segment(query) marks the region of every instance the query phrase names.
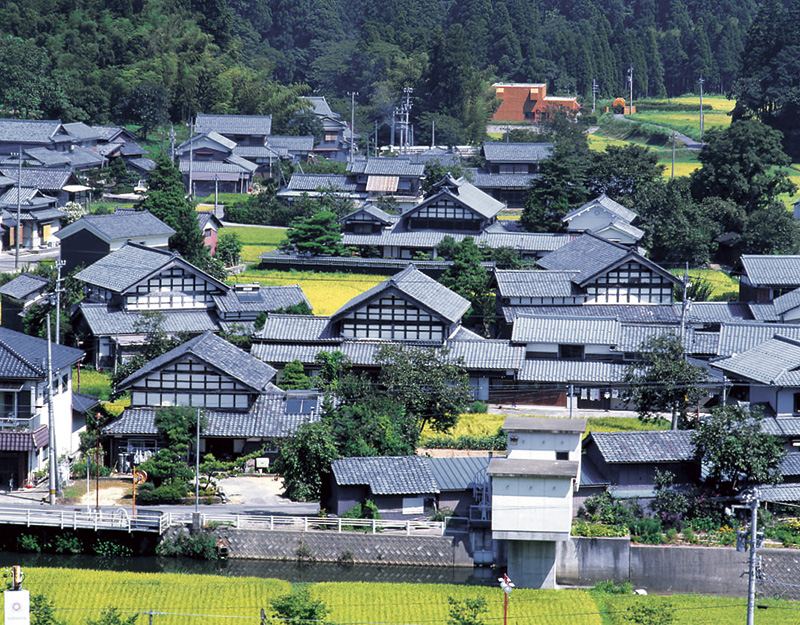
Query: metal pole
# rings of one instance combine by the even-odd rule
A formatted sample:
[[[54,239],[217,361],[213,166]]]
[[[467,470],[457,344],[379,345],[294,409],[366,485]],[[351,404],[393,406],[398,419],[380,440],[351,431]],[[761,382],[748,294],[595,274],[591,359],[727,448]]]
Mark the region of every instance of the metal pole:
[[[196,451],[195,474],[195,513],[199,512],[199,465],[200,443],[200,409],[198,408],[196,415]]]
[[[22,159],[23,157],[21,143],[19,147],[18,161],[17,204],[15,231],[15,271],[19,271],[20,240],[22,237],[21,214],[21,187],[22,165]]]
[[[100,509],[99,502],[99,480],[100,476],[99,451],[100,444],[99,421],[99,415],[95,414],[96,443],[95,450],[95,460],[96,494],[96,510],[99,514]]]
[[[676,133],[674,130],[672,134],[673,141],[672,144],[672,162],[671,179],[674,179],[675,173],[675,161],[676,139]]]
[[[702,74],[699,80],[700,90],[700,127],[701,137],[700,141],[703,142],[704,128],[703,100],[703,86],[704,80]]]
[[[573,406],[574,388],[574,384],[570,382],[569,391],[569,418],[573,418]]]
[[[633,67],[631,66],[629,67],[630,83],[630,95],[629,114],[633,116],[633,109],[634,105],[633,100]]]
[[[52,370],[51,331],[50,311],[48,310],[46,314],[47,340],[47,388],[46,392],[48,411],[49,439],[49,503],[54,506],[56,502],[57,476],[56,478],[57,463],[55,424],[52,395],[52,387],[53,383]]]
[[[724,374],[722,377],[722,406],[725,406],[726,404],[727,399],[726,394],[726,379]]]
[[[751,539],[749,563],[748,600],[747,613],[747,625],[754,625],[755,590],[756,570],[757,532],[757,516],[759,492],[755,490],[750,502],[751,514]]]
[[[60,317],[61,295],[61,284],[62,280],[61,273],[62,268],[65,264],[65,261],[59,260],[56,263],[57,270],[56,291],[56,320],[55,343],[60,345]]]
[[[189,188],[188,192],[190,202],[193,198],[193,140],[192,142],[194,131],[194,120],[190,119],[189,156]]]
[[[354,142],[355,144],[354,135],[354,99],[358,92],[349,92],[348,94],[351,98],[351,125],[350,129],[351,133],[350,140],[350,162],[352,166],[354,159]]]
[[[507,625],[507,618],[508,598],[508,594],[504,592],[504,625]]]

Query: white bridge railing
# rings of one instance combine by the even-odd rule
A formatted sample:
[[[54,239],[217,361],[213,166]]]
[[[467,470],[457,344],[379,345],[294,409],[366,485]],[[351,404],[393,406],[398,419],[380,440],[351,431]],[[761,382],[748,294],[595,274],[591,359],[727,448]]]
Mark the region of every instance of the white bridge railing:
[[[133,519],[125,508],[109,508],[97,510],[58,510],[34,508],[1,507],[0,512],[0,524],[55,527],[62,529],[124,530],[125,531],[152,531],[162,533],[168,526],[168,518],[159,513],[147,512]]]
[[[447,523],[417,520],[355,519],[336,517],[306,517],[292,516],[218,513],[213,514],[199,513],[200,527],[228,526],[237,529],[273,531],[334,532],[356,532],[376,534],[419,536],[443,536]],[[164,512],[146,509],[137,511],[136,517],[132,517],[128,510],[120,507],[106,508],[98,511],[89,509],[59,510],[32,508],[0,507],[0,524],[55,527],[63,529],[79,529],[164,532],[170,526],[191,526],[195,520],[193,512]]]
[[[358,532],[375,534],[382,533],[395,535],[399,534],[421,536],[440,536],[444,534],[446,522],[411,520],[356,519],[337,517],[308,517],[269,515],[237,514],[212,514],[200,513],[200,522],[202,526],[228,526],[237,529],[272,531],[335,532]],[[192,513],[169,513],[171,525],[187,525],[192,523]]]

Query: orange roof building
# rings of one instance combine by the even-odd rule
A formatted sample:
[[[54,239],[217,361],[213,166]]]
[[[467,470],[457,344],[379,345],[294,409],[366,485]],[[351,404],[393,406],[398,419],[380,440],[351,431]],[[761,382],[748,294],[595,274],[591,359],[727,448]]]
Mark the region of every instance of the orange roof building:
[[[496,97],[502,101],[498,109],[493,116],[493,121],[522,121],[537,122],[547,120],[554,109],[560,109],[570,111],[579,111],[579,106],[576,97],[559,97],[547,96],[547,85],[543,83],[496,83],[491,86],[495,89]]]

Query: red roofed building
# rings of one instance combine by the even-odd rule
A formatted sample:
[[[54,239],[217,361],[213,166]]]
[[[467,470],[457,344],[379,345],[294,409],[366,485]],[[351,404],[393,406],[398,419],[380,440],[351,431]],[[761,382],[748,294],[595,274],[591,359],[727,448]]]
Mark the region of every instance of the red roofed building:
[[[560,109],[575,112],[579,110],[579,105],[576,97],[559,97],[547,96],[547,85],[543,83],[494,83],[493,87],[497,98],[501,100],[500,106],[493,116],[493,121],[524,121],[537,122],[546,120],[554,109]]]

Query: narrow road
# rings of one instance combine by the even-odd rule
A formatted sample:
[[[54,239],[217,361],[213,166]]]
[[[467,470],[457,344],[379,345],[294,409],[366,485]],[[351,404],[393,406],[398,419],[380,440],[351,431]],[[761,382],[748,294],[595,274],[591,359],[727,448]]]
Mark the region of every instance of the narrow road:
[[[653,124],[652,122],[646,122],[649,124],[667,130],[671,133],[674,132],[678,140],[682,142],[686,149],[698,151],[702,148],[704,144],[699,142],[692,138],[669,127],[657,124]],[[633,123],[637,122],[639,120],[631,119],[623,114],[615,113],[614,116],[615,119],[627,121]]]

